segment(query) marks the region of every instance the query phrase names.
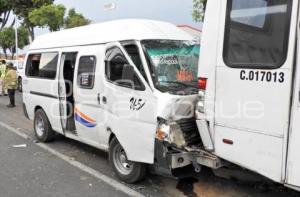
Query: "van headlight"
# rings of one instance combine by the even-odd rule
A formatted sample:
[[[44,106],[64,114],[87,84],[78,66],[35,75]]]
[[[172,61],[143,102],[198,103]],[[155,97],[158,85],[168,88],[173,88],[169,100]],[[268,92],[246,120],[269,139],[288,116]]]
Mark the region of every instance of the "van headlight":
[[[157,139],[161,141],[166,141],[177,146],[179,148],[183,148],[186,144],[183,133],[180,127],[177,123],[173,121],[174,122],[169,122],[159,123],[156,132],[156,139]]]

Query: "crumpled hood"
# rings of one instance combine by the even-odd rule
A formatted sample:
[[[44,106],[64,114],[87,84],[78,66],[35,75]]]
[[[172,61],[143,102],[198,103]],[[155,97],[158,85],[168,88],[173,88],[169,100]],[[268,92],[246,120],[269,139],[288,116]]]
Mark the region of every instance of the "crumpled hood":
[[[186,96],[182,95],[172,95],[168,93],[166,93],[156,92],[155,94],[157,97],[157,117],[160,117],[166,120],[178,120],[186,118],[190,118],[194,116],[195,108],[197,100],[198,95],[190,95]]]

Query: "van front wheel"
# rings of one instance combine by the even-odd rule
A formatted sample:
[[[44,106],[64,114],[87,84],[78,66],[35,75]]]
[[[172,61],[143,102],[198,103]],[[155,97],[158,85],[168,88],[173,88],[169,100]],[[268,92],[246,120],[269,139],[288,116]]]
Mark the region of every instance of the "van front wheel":
[[[34,122],[34,127],[35,135],[38,140],[42,142],[48,142],[53,140],[55,136],[55,132],[53,131],[49,121],[45,113],[42,109],[38,109],[35,113]]]
[[[134,162],[127,160],[127,156],[123,148],[119,142],[116,138],[113,138],[110,144],[109,153],[109,160],[113,170],[118,178],[122,181],[126,182],[127,183],[133,183],[137,182],[141,180],[145,177],[146,172],[146,168],[145,164]]]

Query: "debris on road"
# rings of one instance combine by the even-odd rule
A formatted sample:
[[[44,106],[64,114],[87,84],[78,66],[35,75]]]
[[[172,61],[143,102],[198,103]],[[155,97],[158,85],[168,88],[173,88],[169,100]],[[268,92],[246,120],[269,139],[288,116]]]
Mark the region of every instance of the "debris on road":
[[[27,146],[27,144],[21,144],[17,145],[13,145],[14,148],[26,148]]]
[[[39,141],[37,140],[33,140],[33,143],[39,143]]]

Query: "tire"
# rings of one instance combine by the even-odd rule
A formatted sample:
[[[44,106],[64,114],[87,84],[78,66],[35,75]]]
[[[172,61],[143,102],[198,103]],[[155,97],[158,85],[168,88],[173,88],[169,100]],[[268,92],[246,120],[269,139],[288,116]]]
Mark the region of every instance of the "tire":
[[[35,113],[34,122],[34,127],[35,135],[38,140],[42,142],[48,142],[53,141],[55,137],[55,133],[52,128],[46,114],[45,113],[42,109],[38,109]]]
[[[146,166],[145,164],[136,162],[128,161],[127,158],[126,154],[123,148],[117,139],[115,137],[111,140],[109,150],[109,161],[112,168],[115,173],[116,177],[122,181],[130,184],[135,183],[141,180],[145,177],[146,173]]]
[[[18,79],[18,91],[21,92],[22,92],[22,78],[20,76]]]

